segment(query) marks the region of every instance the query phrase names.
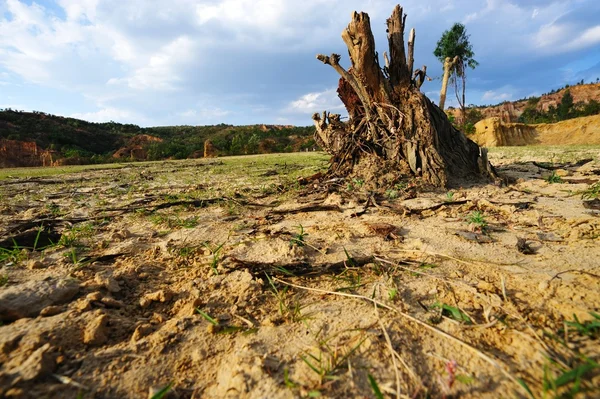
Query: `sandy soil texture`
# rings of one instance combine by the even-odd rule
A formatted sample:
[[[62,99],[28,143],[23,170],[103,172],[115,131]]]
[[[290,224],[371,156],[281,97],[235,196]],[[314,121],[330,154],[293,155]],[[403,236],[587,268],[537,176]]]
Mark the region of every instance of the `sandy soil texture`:
[[[293,154],[132,164],[97,168],[75,167],[50,176],[48,170],[8,170],[0,178],[0,398],[291,398],[302,397],[363,398],[597,397],[600,393],[600,314],[600,148],[495,148],[489,157],[511,184],[462,187],[448,192],[422,192],[410,182],[371,194],[363,181],[335,181],[323,184],[305,178],[325,169],[326,157],[320,154]]]

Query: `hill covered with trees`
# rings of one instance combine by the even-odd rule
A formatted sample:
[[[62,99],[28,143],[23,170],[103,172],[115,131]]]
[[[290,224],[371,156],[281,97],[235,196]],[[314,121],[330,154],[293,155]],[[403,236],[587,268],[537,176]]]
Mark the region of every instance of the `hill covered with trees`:
[[[481,120],[494,117],[499,117],[503,123],[524,123],[528,124],[547,123],[554,123],[570,119],[600,114],[600,82],[586,84],[581,81],[574,85],[566,85],[561,88],[552,90],[539,96],[533,96],[513,101],[505,101],[499,104],[479,106],[470,105],[466,111],[466,118],[465,129],[468,134],[474,132],[474,124]],[[451,108],[445,111],[458,125],[461,117],[459,109]]]
[[[0,111],[0,152],[13,152],[17,149],[28,148],[37,155],[43,153],[48,162],[40,160],[38,164],[100,163],[116,161],[138,160],[180,159],[204,156],[205,142],[210,141],[211,155],[236,155],[279,152],[290,152],[316,148],[313,137],[314,127],[304,127],[269,125],[236,126],[223,124],[208,126],[171,126],[143,128],[137,125],[112,122],[96,123],[38,112],[26,112],[7,109]],[[18,166],[18,154],[11,154],[12,158],[17,160],[6,166]]]

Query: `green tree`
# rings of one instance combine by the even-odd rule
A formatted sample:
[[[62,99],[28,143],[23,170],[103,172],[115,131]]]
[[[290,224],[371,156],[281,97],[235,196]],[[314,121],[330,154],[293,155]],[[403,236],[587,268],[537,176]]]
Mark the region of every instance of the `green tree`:
[[[570,92],[570,90],[566,90],[562,97],[557,109],[558,119],[561,120],[569,119],[574,103],[573,97]]]
[[[479,64],[474,58],[474,53],[465,26],[460,23],[455,23],[450,30],[445,31],[440,39],[437,43],[434,54],[443,65],[449,65],[450,69],[450,79],[454,86],[455,94],[461,110],[461,116],[463,127],[466,122],[466,97],[465,93],[466,89],[466,72],[467,68],[475,69]],[[447,59],[454,60],[455,58],[458,62],[448,62]],[[446,94],[443,89],[442,97],[445,98]]]
[[[260,136],[256,133],[254,133],[249,139],[247,144],[246,147],[246,153],[249,154],[254,154],[258,153],[258,151],[260,140]]]
[[[588,102],[588,103],[584,105],[583,112],[583,116],[587,116],[600,114],[600,103],[593,99]]]

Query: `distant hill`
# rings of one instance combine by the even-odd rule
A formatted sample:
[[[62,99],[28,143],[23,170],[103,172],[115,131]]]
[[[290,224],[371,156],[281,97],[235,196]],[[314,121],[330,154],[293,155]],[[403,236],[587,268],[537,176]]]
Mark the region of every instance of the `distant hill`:
[[[475,133],[469,137],[479,145],[485,147],[508,146],[541,145],[600,145],[600,114],[591,116],[574,118],[553,123],[530,124],[501,122],[499,118],[495,117],[482,120],[475,124]]]
[[[94,163],[135,160],[181,159],[193,157],[201,157],[205,155],[205,142],[209,142],[209,156],[250,154],[276,152],[289,152],[315,148],[313,136],[315,127],[304,127],[268,125],[237,126],[222,124],[210,126],[173,126],[142,128],[136,125],[111,122],[103,123],[94,123],[72,118],[46,114],[42,112],[24,112],[7,109],[0,111],[0,167],[34,166]]]
[[[507,101],[496,105],[484,106],[472,106],[467,109],[467,123],[472,126],[479,121],[487,118],[496,117],[505,123],[553,123],[573,118],[600,114],[600,83],[593,83],[585,84],[581,83],[573,86],[568,85],[558,90],[553,90],[538,97],[531,97],[511,102]],[[446,112],[458,121],[460,117],[460,110],[450,107]],[[561,107],[563,98],[565,98],[565,104]]]

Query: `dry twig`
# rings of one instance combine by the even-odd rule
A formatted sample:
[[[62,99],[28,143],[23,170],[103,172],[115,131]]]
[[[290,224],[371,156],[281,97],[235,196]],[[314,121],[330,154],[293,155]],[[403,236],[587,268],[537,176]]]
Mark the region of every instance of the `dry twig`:
[[[428,324],[408,314],[377,300],[362,295],[337,292],[315,288],[306,287],[291,283],[278,278],[272,279],[286,285],[299,289],[326,294],[346,297],[364,300],[370,302],[376,306],[389,310],[412,322],[461,346],[472,352],[478,357],[491,365],[498,370],[507,378],[527,394],[530,395],[521,384],[495,359],[469,344],[454,336],[446,332]]]

